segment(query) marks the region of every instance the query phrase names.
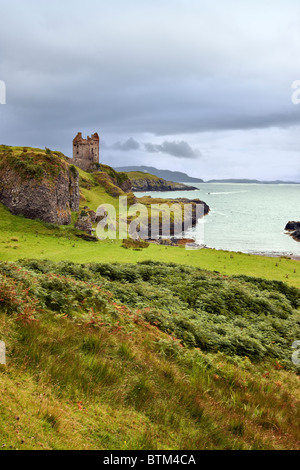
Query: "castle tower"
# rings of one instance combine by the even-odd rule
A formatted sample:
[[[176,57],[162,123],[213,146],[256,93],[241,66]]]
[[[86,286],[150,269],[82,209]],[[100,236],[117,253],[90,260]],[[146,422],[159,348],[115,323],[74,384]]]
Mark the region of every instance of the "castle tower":
[[[94,164],[99,163],[99,141],[100,141],[98,133],[93,134],[90,138],[88,135],[87,139],[82,139],[82,133],[79,132],[73,141],[73,156],[74,164],[80,168],[86,171],[93,167]]]

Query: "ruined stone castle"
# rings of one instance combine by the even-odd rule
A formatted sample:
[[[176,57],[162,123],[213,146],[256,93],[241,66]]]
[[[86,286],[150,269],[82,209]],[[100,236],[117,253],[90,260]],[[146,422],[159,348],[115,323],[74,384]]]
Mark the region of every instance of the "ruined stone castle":
[[[99,137],[98,133],[93,134],[90,138],[88,135],[87,139],[82,139],[82,133],[79,132],[73,141],[73,156],[74,164],[80,168],[86,171],[90,169],[95,167],[95,164],[99,163]]]

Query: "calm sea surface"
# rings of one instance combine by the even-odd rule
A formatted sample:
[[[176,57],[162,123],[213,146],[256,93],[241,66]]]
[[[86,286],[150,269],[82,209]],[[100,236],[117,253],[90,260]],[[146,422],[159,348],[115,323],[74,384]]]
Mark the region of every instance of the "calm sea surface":
[[[291,220],[300,221],[300,185],[267,185],[245,184],[203,183],[192,185],[200,189],[196,191],[161,192],[137,193],[137,196],[148,195],[155,197],[165,197],[169,198],[184,197],[192,199],[198,198],[206,202],[210,206],[211,212],[205,217],[204,232],[204,243],[211,248],[250,253],[262,252],[269,253],[279,253],[300,255],[300,243],[293,240],[284,230],[286,223]],[[201,241],[196,229],[192,231],[195,238]]]

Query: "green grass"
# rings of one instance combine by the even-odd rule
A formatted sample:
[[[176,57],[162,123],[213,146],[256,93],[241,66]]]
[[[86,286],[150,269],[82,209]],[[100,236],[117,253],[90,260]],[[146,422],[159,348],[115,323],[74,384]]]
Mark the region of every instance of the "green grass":
[[[24,149],[27,149],[27,151],[31,152],[31,151],[39,154],[43,154],[46,155],[46,149],[35,148],[23,146],[14,146],[0,145],[0,152],[4,151],[11,150],[13,154],[18,155],[19,153],[24,151]],[[55,151],[54,149],[53,153],[54,153],[61,156],[63,158],[67,158],[59,151]]]
[[[87,189],[81,188],[81,194],[86,198],[82,201],[81,205],[86,205],[92,210],[96,211],[100,204],[111,204],[118,212],[119,204],[119,199],[115,198],[108,194],[102,186],[95,186],[92,191]]]
[[[68,168],[67,159],[61,152],[53,152],[49,149],[43,149],[45,150],[27,148],[0,146],[0,169],[5,171],[8,167],[14,169],[20,177],[24,179],[31,178],[41,181],[46,178],[50,184],[51,184],[61,171],[65,171]],[[75,166],[74,169],[76,174]]]
[[[143,180],[146,179],[148,180],[159,181],[163,179],[149,173],[142,172],[138,171],[132,171],[130,172],[126,172],[127,176],[128,174],[129,179],[139,180]]]
[[[299,262],[284,258],[273,258],[205,249],[194,251],[188,251],[181,247],[168,247],[150,244],[148,248],[141,251],[125,250],[122,246],[122,242],[109,240],[105,242],[90,243],[76,238],[71,227],[63,227],[47,228],[47,224],[17,216],[13,216],[4,206],[0,204],[0,260],[7,261],[14,261],[27,257],[57,261],[68,260],[80,263],[84,263],[96,261],[134,263],[141,261],[149,260],[170,262],[202,268],[228,275],[241,274],[283,281],[290,285],[300,288],[300,267]],[[96,187],[94,192],[86,190],[90,199],[86,204],[95,209],[98,204],[98,198],[107,202],[113,200],[115,205],[117,201],[103,191],[100,187]]]
[[[57,265],[47,262],[24,262],[20,265],[0,263],[0,324],[1,338],[7,344],[7,367],[0,372],[0,444],[2,449],[151,449],[299,449],[299,417],[300,409],[299,380],[295,372],[284,369],[272,356],[256,361],[222,352],[206,352],[184,344],[172,334],[165,333],[152,320],[149,324],[147,301],[154,305],[157,316],[178,305],[180,280],[183,274],[182,288],[189,292],[188,282],[204,276],[208,283],[206,291],[212,294],[215,287],[215,275],[191,268],[182,271],[181,267],[150,264],[131,266],[92,265],[88,267],[67,263]],[[139,293],[145,305],[143,309],[132,305],[131,292]],[[248,279],[247,295],[257,291],[257,284]],[[223,287],[236,285],[236,280],[219,278]],[[159,291],[167,297],[167,307],[159,303]],[[286,290],[286,296],[293,302],[293,291]],[[276,287],[270,283],[269,287],[275,295]],[[124,302],[120,302],[120,295],[124,295]],[[243,319],[247,321],[246,310]]]

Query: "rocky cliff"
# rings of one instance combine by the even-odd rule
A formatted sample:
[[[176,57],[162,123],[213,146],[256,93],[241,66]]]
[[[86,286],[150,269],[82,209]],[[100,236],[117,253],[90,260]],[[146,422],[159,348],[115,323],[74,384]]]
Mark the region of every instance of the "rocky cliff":
[[[28,218],[37,219],[61,225],[71,224],[71,211],[78,211],[80,196],[78,171],[63,158],[61,154],[45,150],[30,150],[10,147],[0,146],[0,201],[15,215],[22,215]]]

